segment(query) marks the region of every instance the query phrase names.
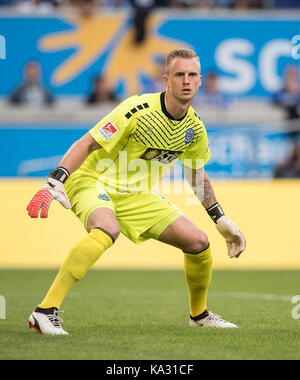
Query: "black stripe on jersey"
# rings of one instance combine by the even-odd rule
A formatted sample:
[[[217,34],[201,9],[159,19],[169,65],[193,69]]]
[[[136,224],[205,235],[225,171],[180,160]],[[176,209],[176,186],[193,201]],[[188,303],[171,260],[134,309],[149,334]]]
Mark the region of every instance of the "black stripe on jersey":
[[[199,126],[201,127],[194,130],[195,131],[194,138],[193,140],[196,141],[201,134],[202,134],[204,130],[202,126]],[[198,126],[197,124],[196,128]]]
[[[203,130],[201,127],[196,129],[192,128],[194,129],[194,137],[192,141],[195,142],[203,132]],[[181,148],[182,150],[181,146],[184,145],[182,146],[187,146],[186,142],[185,144],[185,139],[184,137],[184,142],[183,142],[178,145],[172,145],[172,149],[176,149],[174,150]],[[172,143],[174,144],[182,139],[180,138],[174,142]],[[190,127],[193,123],[189,125]]]
[[[167,136],[166,130],[160,129],[160,130],[163,134],[169,141],[169,146],[173,144],[175,139],[175,143],[179,137],[179,139],[184,139],[185,137],[185,128],[172,135],[172,137]],[[155,130],[152,132],[158,132],[158,133],[160,132]]]
[[[164,114],[156,110],[155,113],[155,114],[159,115],[159,116],[168,126],[172,131],[177,130],[177,128],[182,126],[186,121],[187,120],[180,121],[176,124],[175,124],[168,118],[166,118]]]
[[[153,113],[153,115],[160,124],[166,126],[164,127],[169,127],[169,124],[168,123],[162,116],[158,111],[155,111],[155,113]]]
[[[194,127],[193,128],[195,132],[195,139],[199,138],[198,137],[198,132],[201,131],[202,133],[203,129],[203,125],[200,124],[195,121],[189,116],[188,117],[181,125],[181,129],[178,133],[174,134],[171,135],[177,137],[182,130],[186,130],[190,127]],[[162,120],[163,121],[159,120],[161,123],[161,124],[166,123],[166,121],[159,112],[156,112],[156,113]]]
[[[168,131],[170,130],[166,128],[165,131],[172,137],[176,136],[180,133],[185,130],[187,122],[189,122],[190,118],[187,118],[183,123],[179,124],[173,128],[173,124],[171,127],[172,132]],[[163,117],[158,111],[157,114],[159,116],[160,116],[163,121],[166,122],[166,121]],[[153,114],[154,117],[156,117],[157,121],[158,119],[155,114]],[[159,121],[161,124],[163,123],[159,120]],[[170,127],[169,123],[168,126],[169,127]]]
[[[177,128],[185,127],[187,123],[189,123],[191,121],[193,122],[192,118],[189,116],[187,116],[181,124],[176,125]]]
[[[177,150],[181,150],[185,147],[187,147],[187,145],[185,142],[183,143],[178,144],[180,145],[172,146],[172,149]],[[199,134],[197,138],[199,138],[200,135]],[[196,140],[194,141],[190,144],[194,144],[192,143],[196,141]],[[202,133],[201,131],[200,134]]]
[[[168,127],[165,122],[163,118],[163,123],[156,115],[157,112],[159,114],[156,110],[155,113],[152,113],[153,118],[154,118],[153,120],[159,128],[160,127],[164,127],[164,128]],[[154,120],[155,119],[157,120]]]
[[[195,129],[195,133],[196,132],[200,131],[202,133],[204,129],[202,125],[200,124],[196,124],[194,127],[198,129]]]
[[[195,125],[195,122],[193,120],[189,120],[191,121],[187,122],[187,125],[185,126],[186,130],[192,128],[193,128],[193,129],[197,127],[197,125],[200,125],[198,124]]]
[[[140,126],[137,122],[137,126],[143,130],[144,134],[143,134],[139,131],[135,130],[138,132],[139,132],[142,137],[141,139],[139,136],[132,135],[135,137],[135,138],[138,143],[137,139],[141,140],[139,141],[143,143],[145,143],[146,142],[142,140],[145,140],[152,146],[158,143],[153,140],[155,139],[152,139],[152,141],[148,141],[150,140],[145,136],[147,135],[151,139],[152,137],[151,135],[151,137],[147,134],[146,130],[146,128],[145,130],[141,124]],[[149,127],[147,125],[143,123],[147,128]],[[158,144],[158,148],[160,146],[159,142]],[[155,144],[152,143],[154,142]]]
[[[183,142],[183,144],[175,146],[174,148],[172,145],[172,150],[179,151],[184,151],[186,147],[186,146]]]
[[[187,144],[185,144],[185,134],[184,136],[180,136],[177,140],[173,141],[172,144],[170,144],[172,147],[172,149],[175,149],[174,146],[175,143],[175,147],[177,143],[180,142],[180,145],[184,144],[184,146],[187,146]]]
[[[179,123],[174,125],[169,119],[165,118],[163,114],[157,111],[156,110],[155,114],[160,117],[159,118],[161,123],[164,122],[164,124],[168,126],[172,131],[177,130],[178,126],[181,127],[183,126],[186,121],[185,119],[182,124]]]
[[[192,142],[188,144],[185,143],[185,140],[184,142],[174,146],[172,146],[172,149],[177,150],[181,150],[185,147],[192,145],[195,141],[197,141],[200,136],[203,132],[202,130],[200,133],[198,133],[196,138],[192,140]]]
[[[185,133],[185,125],[184,123],[181,127],[181,129],[175,133],[170,134],[167,128],[166,128],[162,130],[167,137],[171,141],[175,138],[181,133],[184,131]],[[162,125],[166,126],[166,122],[164,118],[158,113],[157,113],[163,121],[164,123],[155,115],[153,115]],[[166,134],[168,133],[170,137],[169,138]],[[167,127],[169,126],[167,123]]]
[[[165,139],[161,134],[160,131],[162,131],[161,126],[161,125],[157,123],[154,119],[153,120],[149,114],[144,116],[147,116],[150,120],[150,121],[148,120],[143,116],[142,117],[147,120],[146,121],[148,123],[153,127],[151,132],[159,139],[159,137],[155,134],[157,133],[165,143],[164,147],[167,149],[169,145]],[[159,129],[155,129],[155,126],[159,127],[157,128]],[[166,138],[169,139],[169,137],[165,135]],[[151,114],[154,116],[156,115]],[[161,141],[160,142],[161,144]]]
[[[167,122],[171,122],[170,123],[172,127],[172,130],[175,130],[179,128],[183,128],[186,124],[188,122],[192,120],[194,120],[188,115],[186,118],[177,124],[173,124],[175,123],[169,121],[168,119]],[[163,119],[164,119],[164,115],[159,114]]]
[[[161,138],[163,140],[165,144],[164,147],[167,148],[168,148],[169,144],[168,143],[165,139],[161,134],[159,131],[159,129],[155,129],[154,126],[152,130],[152,135],[154,135],[159,141],[160,139]],[[148,120],[146,119],[147,124],[148,122]],[[160,126],[155,123],[158,127]],[[160,138],[157,135],[157,133],[160,137]],[[153,126],[153,124],[149,124]],[[160,143],[161,144],[162,144],[161,140]],[[143,117],[144,118],[145,120],[145,117]],[[160,130],[161,132],[161,127]],[[148,114],[147,116],[149,116]],[[167,138],[168,140],[168,137]]]
[[[132,108],[130,112],[133,114],[137,112],[138,110],[135,108],[133,108],[133,110]]]
[[[147,143],[144,141],[146,140],[150,146],[153,146],[153,142],[151,142],[145,137],[145,140],[141,140],[143,139],[138,138],[140,137],[136,135],[138,134],[134,134],[132,135],[136,142],[138,143],[142,143],[144,145]],[[139,131],[140,135],[143,135],[140,133]]]
[[[179,128],[183,126],[185,124],[191,120],[193,120],[190,115],[187,115],[186,118],[177,124],[175,124],[171,122],[172,126],[176,127],[174,128]]]
[[[125,116],[127,119],[130,119],[132,115],[129,111]]]
[[[198,114],[195,112],[194,111],[194,115],[201,121],[202,121]]]
[[[143,105],[145,109],[148,108],[149,108],[149,104],[147,103],[143,103]]]
[[[149,136],[150,138],[154,135],[159,142],[159,145],[158,146],[162,145],[161,144],[161,142],[157,136],[153,133],[154,132],[154,128],[151,132],[152,132],[151,134],[151,136]],[[149,128],[148,124],[144,123],[141,119],[137,120],[139,121],[148,128]],[[161,136],[164,141],[166,145],[167,148],[168,145],[167,140],[166,142],[162,136]],[[144,130],[143,127],[142,129]]]
[[[153,126],[155,127],[156,126],[159,128],[162,126],[160,125],[155,121],[157,120],[155,120],[150,116],[153,115],[154,117],[153,113],[150,114],[146,114],[144,117],[144,118],[147,117],[150,119],[149,123]]]
[[[154,128],[153,133],[157,132],[166,143],[168,148],[170,146],[171,142],[174,138],[172,138],[165,132],[167,132],[166,129],[162,128],[160,128],[156,130]],[[167,139],[168,141],[168,142],[166,141]]]

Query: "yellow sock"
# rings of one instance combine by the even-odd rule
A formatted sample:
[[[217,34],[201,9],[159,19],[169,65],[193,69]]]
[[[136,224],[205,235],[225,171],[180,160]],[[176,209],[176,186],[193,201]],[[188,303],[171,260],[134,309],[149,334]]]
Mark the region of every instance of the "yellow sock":
[[[46,308],[55,307],[59,309],[65,297],[71,289],[87,272],[103,253],[107,249],[113,244],[112,238],[100,229],[92,229],[89,234],[85,237],[72,249],[57,275],[49,291],[39,307],[42,308]]]
[[[185,275],[189,290],[190,312],[191,316],[194,317],[199,315],[203,313],[207,308],[207,294],[209,285],[211,280],[212,268],[212,258],[210,248],[209,246],[206,250],[201,252],[202,253],[194,254],[184,253],[184,269]]]

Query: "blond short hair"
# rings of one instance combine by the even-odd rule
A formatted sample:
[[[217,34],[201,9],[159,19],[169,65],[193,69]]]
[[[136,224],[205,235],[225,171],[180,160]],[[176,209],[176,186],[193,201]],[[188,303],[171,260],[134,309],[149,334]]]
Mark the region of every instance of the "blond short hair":
[[[187,59],[192,58],[196,58],[199,60],[199,64],[200,62],[199,58],[195,52],[194,50],[188,49],[180,48],[182,49],[177,49],[173,50],[167,55],[166,60],[166,72],[168,75],[170,65],[173,60],[177,58],[185,58]]]

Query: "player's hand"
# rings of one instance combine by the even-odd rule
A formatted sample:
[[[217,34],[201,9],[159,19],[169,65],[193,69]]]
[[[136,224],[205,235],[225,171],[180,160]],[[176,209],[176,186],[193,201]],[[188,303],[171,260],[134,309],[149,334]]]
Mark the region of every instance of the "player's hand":
[[[218,230],[225,239],[226,241],[228,251],[228,255],[231,259],[232,257],[238,258],[243,251],[245,250],[246,246],[246,241],[242,233],[237,227],[227,216],[223,215],[216,221],[216,226]]]
[[[27,207],[28,215],[32,218],[38,218],[39,214],[41,218],[47,218],[48,214],[48,210],[51,203],[53,199],[54,199],[61,203],[66,209],[70,209],[71,205],[67,195],[65,191],[63,181],[68,177],[66,169],[59,168],[52,172],[51,172],[47,179],[47,182],[34,196]],[[58,179],[53,178],[54,176]]]

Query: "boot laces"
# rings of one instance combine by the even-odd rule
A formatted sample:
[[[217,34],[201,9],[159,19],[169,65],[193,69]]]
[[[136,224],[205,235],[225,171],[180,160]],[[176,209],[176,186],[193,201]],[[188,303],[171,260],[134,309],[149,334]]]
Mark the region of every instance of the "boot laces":
[[[62,313],[65,311],[59,310],[54,310],[54,313],[52,314],[48,314],[47,316],[50,321],[54,327],[59,328],[61,328],[61,323],[63,323],[63,319],[56,314],[61,313]]]
[[[213,313],[209,311],[209,314],[207,318],[211,320],[219,321],[222,322],[226,322],[220,317],[222,316]]]

